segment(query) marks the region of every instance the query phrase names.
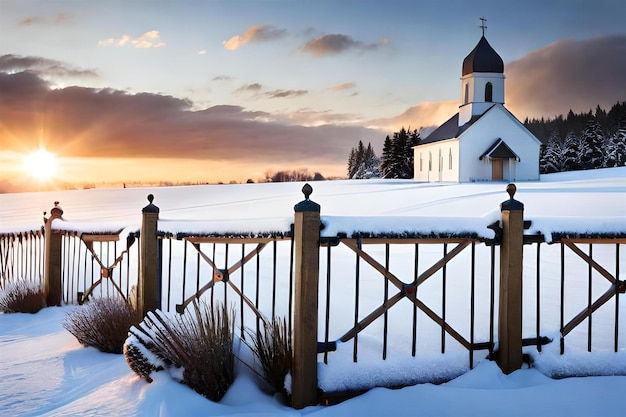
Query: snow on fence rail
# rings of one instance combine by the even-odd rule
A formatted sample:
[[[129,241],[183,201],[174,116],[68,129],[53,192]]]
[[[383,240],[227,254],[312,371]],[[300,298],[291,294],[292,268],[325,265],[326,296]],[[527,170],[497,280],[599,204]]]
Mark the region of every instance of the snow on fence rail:
[[[331,366],[338,361],[354,361],[373,352],[385,359],[436,353],[467,354],[469,368],[477,355],[497,357],[503,369],[510,371],[521,365],[521,346],[533,345],[540,352],[543,344],[557,338],[562,354],[566,344],[588,350],[624,350],[624,309],[619,308],[619,295],[626,291],[619,269],[626,237],[624,218],[540,218],[523,221],[523,205],[513,199],[514,189],[501,208],[479,218],[439,218],[411,216],[319,216],[319,206],[309,200],[310,190],[295,208],[295,216],[240,220],[185,220],[161,219],[151,197],[145,209],[141,227],[124,224],[65,221],[57,204],[42,229],[0,234],[0,269],[2,286],[14,279],[46,280],[49,304],[84,302],[90,296],[120,296],[127,299],[136,287],[140,306],[180,312],[191,300],[201,297],[236,305],[242,338],[245,328],[257,329],[273,316],[284,316],[303,357],[300,385],[316,381],[317,359]],[[314,306],[316,320],[302,319],[302,305]],[[312,402],[312,387],[303,386],[302,405]],[[463,366],[446,372],[446,378],[462,371]],[[437,382],[436,372],[426,375],[426,380]],[[307,327],[306,335],[296,335],[298,328]],[[383,381],[379,384],[395,385],[398,381]],[[503,300],[513,293],[519,299]],[[308,246],[303,236],[313,236]],[[503,359],[503,349],[510,355]]]

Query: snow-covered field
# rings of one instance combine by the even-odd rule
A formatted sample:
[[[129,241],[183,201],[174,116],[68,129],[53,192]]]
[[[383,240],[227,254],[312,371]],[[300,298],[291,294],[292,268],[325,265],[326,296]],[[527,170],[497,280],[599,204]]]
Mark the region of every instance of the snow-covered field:
[[[384,380],[387,374],[401,374],[409,367],[431,368],[429,372],[464,373],[442,385],[422,384],[397,390],[379,388],[335,406],[317,406],[295,411],[260,391],[244,366],[223,401],[214,404],[163,374],[157,374],[151,385],[133,375],[121,355],[104,354],[81,346],[60,324],[73,305],[46,309],[35,315],[0,314],[0,415],[144,415],[148,416],[245,415],[355,415],[374,416],[401,415],[470,416],[477,415],[622,416],[624,411],[619,399],[626,386],[625,319],[620,320],[620,351],[616,354],[609,348],[588,354],[584,349],[568,349],[565,355],[558,355],[558,343],[548,344],[540,354],[530,349],[535,359],[535,365],[504,376],[495,364],[478,357],[475,369],[448,369],[468,360],[466,352],[457,360],[454,352],[414,360],[392,358],[381,366],[379,360],[361,354],[356,379]],[[54,201],[60,201],[66,219],[85,228],[101,228],[103,223],[132,228],[139,224],[141,208],[147,204],[146,195],[151,192],[161,210],[161,227],[181,231],[199,231],[218,227],[225,231],[286,231],[293,218],[293,205],[303,199],[300,183],[282,183],[135,189],[105,189],[0,195],[0,232],[41,227],[42,212],[50,209]],[[312,199],[321,205],[325,235],[358,231],[421,231],[431,229],[452,233],[469,232],[490,238],[487,227],[499,218],[499,204],[508,198],[504,183],[460,184],[422,184],[409,181],[362,180],[313,183]],[[533,222],[530,233],[569,232],[626,233],[626,168],[546,175],[540,182],[519,183],[515,198],[525,203],[525,218]],[[332,366],[320,365],[320,382],[330,384],[355,372],[350,359],[330,361]],[[556,369],[570,373],[606,375],[554,380],[545,376]],[[620,251],[620,279],[624,281],[626,253]],[[351,326],[351,317],[346,317],[345,330]],[[212,219],[211,224],[197,219]]]

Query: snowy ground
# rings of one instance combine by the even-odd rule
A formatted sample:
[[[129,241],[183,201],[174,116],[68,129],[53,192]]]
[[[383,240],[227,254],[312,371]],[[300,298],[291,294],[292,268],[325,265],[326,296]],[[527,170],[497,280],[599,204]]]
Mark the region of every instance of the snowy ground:
[[[84,348],[59,324],[72,306],[48,308],[34,315],[24,314],[0,315],[0,415],[13,416],[172,416],[348,416],[519,416],[538,415],[555,417],[590,416],[624,416],[622,394],[626,388],[626,376],[612,376],[573,378],[552,380],[534,368],[520,370],[505,376],[493,362],[483,361],[474,369],[449,382],[440,385],[422,384],[397,390],[378,388],[334,406],[317,406],[294,410],[260,391],[250,375],[242,367],[234,384],[220,403],[214,403],[196,394],[187,387],[178,383],[163,373],[156,374],[153,384],[148,384],[130,371],[122,355],[104,354],[92,348]],[[623,369],[626,362],[625,355],[612,355],[612,361]],[[557,359],[562,363],[577,366],[575,357]]]
[[[608,349],[587,354],[583,349],[568,351],[566,355],[558,355],[558,342],[546,346],[540,355],[533,348],[534,366],[504,376],[494,363],[477,357],[477,366],[468,372],[466,352],[458,361],[454,352],[445,354],[445,360],[433,356],[420,360],[388,360],[383,366],[361,354],[357,379],[380,379],[405,372],[410,367],[430,368],[430,373],[463,374],[442,385],[422,384],[397,390],[379,388],[335,406],[317,406],[295,411],[260,391],[245,367],[240,369],[235,383],[220,403],[212,403],[161,373],[151,385],[133,375],[121,355],[103,354],[91,348],[83,348],[60,324],[73,305],[46,309],[35,315],[16,314],[0,315],[0,415],[143,415],[147,416],[246,415],[361,415],[365,416],[410,415],[445,416],[472,415],[624,416],[621,397],[626,387],[626,351],[622,340],[618,354]],[[226,230],[231,227],[278,229],[287,227],[293,218],[293,205],[302,199],[302,184],[284,183],[138,189],[112,189],[0,195],[0,232],[40,227],[42,211],[49,211],[54,200],[60,200],[67,220],[86,228],[101,227],[102,221],[131,228],[139,223],[141,207],[147,205],[146,195],[152,192],[161,211],[162,227],[201,230],[208,225],[196,219],[211,219]],[[368,180],[313,183],[312,199],[322,206],[322,219],[327,225],[323,233],[412,229],[439,227],[440,231],[490,233],[486,226],[499,218],[499,204],[508,198],[503,183],[435,185],[403,181]],[[525,204],[525,218],[533,221],[532,232],[566,231],[583,233],[588,231],[626,233],[626,168],[551,175],[539,182],[519,183],[516,198]],[[321,384],[355,372],[349,359],[336,360],[319,374]],[[556,372],[585,375],[605,375],[553,380],[545,375]],[[625,251],[621,250],[621,280],[624,280]],[[624,320],[620,320],[620,341],[625,337]]]

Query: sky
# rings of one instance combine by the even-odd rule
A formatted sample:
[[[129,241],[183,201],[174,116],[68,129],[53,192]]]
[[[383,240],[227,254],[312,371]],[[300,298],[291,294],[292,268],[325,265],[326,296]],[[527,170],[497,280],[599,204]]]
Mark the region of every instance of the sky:
[[[348,153],[361,140],[380,154],[385,136],[403,127],[417,129],[437,126],[457,112],[460,96],[461,63],[481,37],[480,17],[486,17],[486,37],[505,62],[505,105],[519,118],[549,116],[610,106],[626,98],[626,31],[623,24],[626,4],[620,0],[439,1],[363,1],[211,0],[154,1],[0,0],[0,191],[28,189],[33,166],[25,163],[26,156],[42,147],[55,156],[56,167],[40,177],[58,182],[157,181],[229,182],[264,179],[265,172],[305,168],[329,177],[345,177]],[[38,159],[33,165],[48,164]]]

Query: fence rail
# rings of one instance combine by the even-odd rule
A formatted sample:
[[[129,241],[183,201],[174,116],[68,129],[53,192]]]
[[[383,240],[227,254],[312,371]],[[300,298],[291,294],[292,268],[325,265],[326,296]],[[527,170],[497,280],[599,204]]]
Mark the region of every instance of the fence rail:
[[[136,301],[143,313],[154,308],[180,313],[196,298],[235,306],[241,338],[246,337],[246,329],[257,331],[274,317],[285,317],[295,345],[306,344],[296,362],[307,362],[299,371],[303,387],[293,389],[308,392],[298,403],[303,406],[313,401],[309,379],[318,380],[314,369],[318,360],[330,365],[337,349],[350,349],[353,363],[366,351],[376,350],[382,359],[404,355],[418,356],[424,353],[467,352],[469,368],[473,367],[478,352],[498,359],[505,373],[520,368],[522,346],[535,346],[537,351],[557,336],[561,354],[571,345],[577,349],[619,351],[626,347],[623,336],[625,319],[619,295],[626,293],[626,283],[620,279],[620,263],[626,238],[622,236],[571,237],[565,232],[547,244],[542,235],[523,235],[530,222],[523,220],[523,206],[512,197],[503,204],[502,221],[489,227],[496,232],[492,240],[475,236],[435,236],[427,232],[419,236],[378,235],[320,236],[319,207],[307,198],[297,206],[291,230],[247,236],[197,234],[166,230],[168,222],[160,222],[158,208],[151,202],[143,211],[142,230],[121,237],[121,232],[87,233],[59,228],[62,211],[54,211],[41,230],[0,234],[0,287],[21,278],[44,283],[51,292],[58,286],[57,303],[81,303],[93,296],[117,296]],[[503,349],[510,357],[501,359]]]

